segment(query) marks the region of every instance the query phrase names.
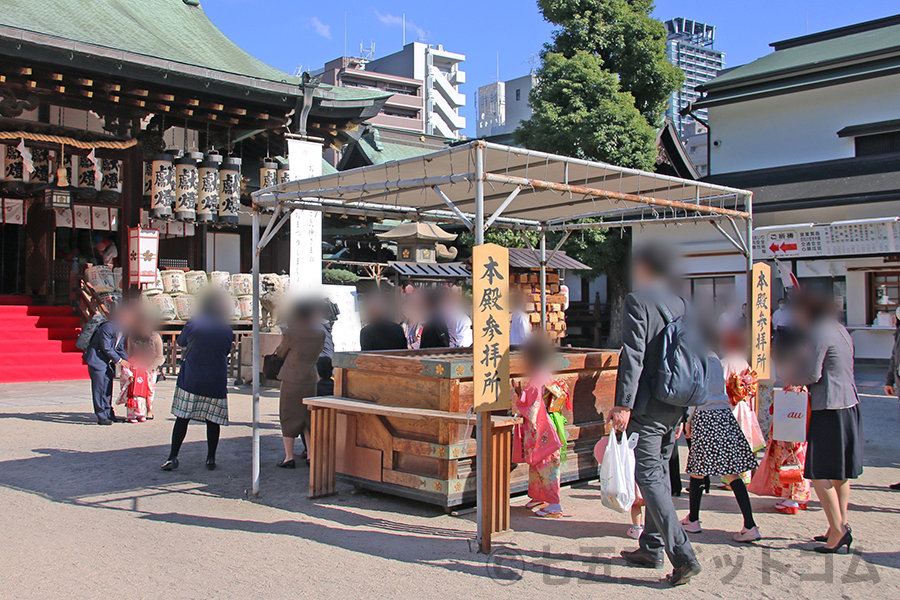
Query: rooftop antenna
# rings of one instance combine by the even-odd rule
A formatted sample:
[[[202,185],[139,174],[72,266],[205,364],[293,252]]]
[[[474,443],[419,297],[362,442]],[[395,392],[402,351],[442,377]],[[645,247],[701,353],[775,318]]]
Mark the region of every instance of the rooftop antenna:
[[[405,13],[403,13],[402,16],[402,39],[403,47],[405,47],[406,43],[406,28]]]

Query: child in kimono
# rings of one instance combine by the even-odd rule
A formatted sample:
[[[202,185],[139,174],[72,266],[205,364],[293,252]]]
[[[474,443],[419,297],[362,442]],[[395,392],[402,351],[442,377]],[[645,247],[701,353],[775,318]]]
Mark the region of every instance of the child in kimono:
[[[162,338],[155,330],[155,323],[148,311],[139,307],[133,307],[133,325],[126,338],[126,352],[129,357],[130,367],[123,370],[121,382],[122,388],[120,403],[126,403],[128,421],[134,423],[153,419],[153,404],[158,368],[164,361]]]
[[[559,518],[563,517],[560,502],[560,467],[566,456],[566,439],[564,427],[567,421],[562,414],[563,407],[571,409],[571,399],[566,383],[553,379],[549,366],[553,351],[552,345],[544,336],[533,335],[522,348],[529,376],[527,384],[523,387],[521,382],[517,382],[514,387],[516,397],[515,409],[523,418],[523,449],[525,462],[529,465],[529,501],[525,507],[536,511],[537,516],[548,518]]]

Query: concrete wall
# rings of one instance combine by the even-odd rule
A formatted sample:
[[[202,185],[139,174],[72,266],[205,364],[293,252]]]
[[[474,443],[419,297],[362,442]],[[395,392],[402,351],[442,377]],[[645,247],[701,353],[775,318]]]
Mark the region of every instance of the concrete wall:
[[[530,92],[536,81],[536,78],[530,74],[523,77],[510,80],[506,82],[506,132],[511,133],[519,126],[520,122],[528,119],[532,116],[532,111],[528,103],[528,99]],[[516,99],[516,91],[519,90],[519,100]]]
[[[898,91],[900,87],[900,74],[835,86],[709,108],[711,130],[710,173],[717,174],[845,158],[854,156],[853,138],[840,138],[835,134],[844,127],[898,118]]]

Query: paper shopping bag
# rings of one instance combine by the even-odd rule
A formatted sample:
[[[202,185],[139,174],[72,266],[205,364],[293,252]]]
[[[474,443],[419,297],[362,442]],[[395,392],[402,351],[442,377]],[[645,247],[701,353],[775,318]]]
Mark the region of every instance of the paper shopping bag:
[[[773,438],[778,441],[791,442],[806,442],[808,406],[808,392],[803,392],[780,390],[775,390],[773,396],[774,405],[773,414]]]

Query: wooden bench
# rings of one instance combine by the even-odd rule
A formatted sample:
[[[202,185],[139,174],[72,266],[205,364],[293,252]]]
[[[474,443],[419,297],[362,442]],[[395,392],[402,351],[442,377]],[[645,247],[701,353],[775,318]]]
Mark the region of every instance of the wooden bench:
[[[303,402],[311,409],[311,426],[309,454],[310,462],[310,481],[309,498],[317,498],[335,493],[336,467],[336,414],[366,414],[415,420],[424,419],[464,424],[474,423],[477,416],[436,410],[412,408],[380,404],[368,401],[331,396],[305,398]],[[507,531],[510,527],[510,472],[513,426],[522,421],[520,417],[502,416],[492,416],[490,432],[483,432],[489,442],[486,447],[491,467],[488,473],[484,474],[482,484],[488,500],[482,507],[482,513],[492,533]]]

